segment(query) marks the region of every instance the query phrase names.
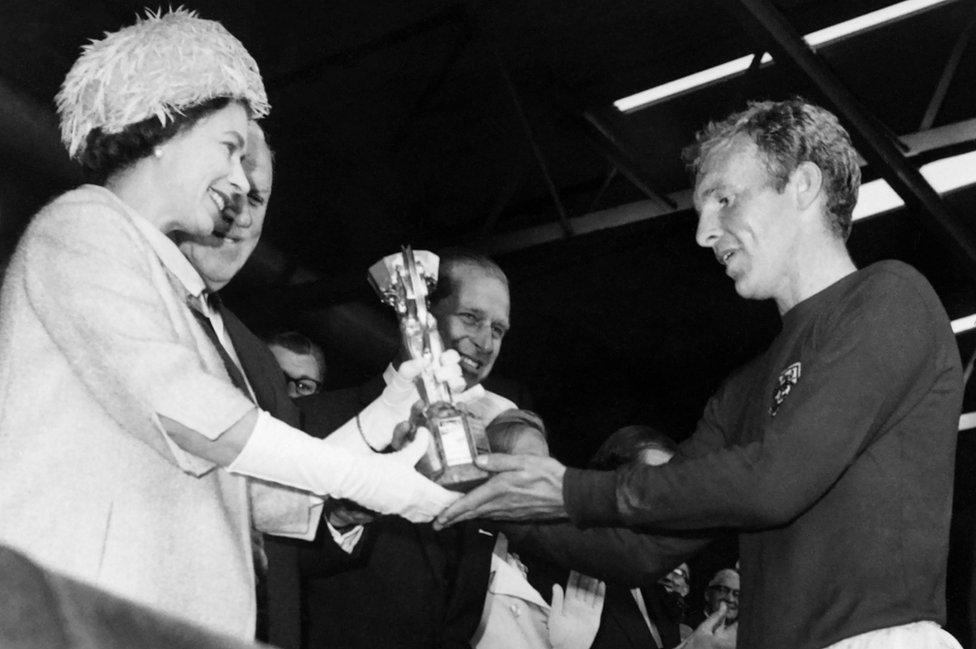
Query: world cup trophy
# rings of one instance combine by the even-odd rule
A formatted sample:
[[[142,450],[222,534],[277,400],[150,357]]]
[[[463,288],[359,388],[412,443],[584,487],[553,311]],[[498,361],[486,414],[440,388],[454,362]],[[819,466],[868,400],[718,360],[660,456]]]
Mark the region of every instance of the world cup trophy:
[[[465,492],[487,480],[489,474],[473,463],[476,455],[490,452],[484,425],[478,418],[464,411],[455,404],[449,386],[436,378],[433,368],[439,366],[439,358],[444,349],[435,318],[429,311],[428,296],[437,283],[439,257],[428,251],[413,251],[410,246],[403,246],[401,253],[385,257],[369,268],[369,281],[383,302],[393,307],[398,315],[403,347],[412,359],[426,359],[430,361],[415,381],[423,405],[422,424],[431,432],[431,442],[426,453],[416,465],[421,473],[447,489]]]

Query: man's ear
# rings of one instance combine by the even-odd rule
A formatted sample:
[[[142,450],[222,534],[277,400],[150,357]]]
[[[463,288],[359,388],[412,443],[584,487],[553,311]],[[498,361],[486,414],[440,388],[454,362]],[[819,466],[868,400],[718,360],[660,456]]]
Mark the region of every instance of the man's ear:
[[[821,195],[823,182],[823,174],[819,166],[808,160],[799,164],[792,174],[790,180],[798,208],[802,210],[808,209],[817,199]]]

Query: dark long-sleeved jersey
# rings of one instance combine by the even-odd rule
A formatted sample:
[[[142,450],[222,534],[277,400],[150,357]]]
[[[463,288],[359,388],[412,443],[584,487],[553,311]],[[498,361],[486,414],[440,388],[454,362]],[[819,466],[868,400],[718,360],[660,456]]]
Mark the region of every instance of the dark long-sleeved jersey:
[[[943,308],[925,278],[903,263],[887,261],[853,273],[797,305],[784,315],[782,330],[767,352],[731,377],[707,405],[694,435],[683,444],[673,463],[661,467],[633,466],[610,473],[567,470],[564,490],[568,512],[577,525],[621,525],[671,530],[735,527],[741,531],[742,591],[739,640],[741,649],[816,649],[869,630],[921,620],[945,621],[944,593],[955,445],[962,391],[959,355]]]

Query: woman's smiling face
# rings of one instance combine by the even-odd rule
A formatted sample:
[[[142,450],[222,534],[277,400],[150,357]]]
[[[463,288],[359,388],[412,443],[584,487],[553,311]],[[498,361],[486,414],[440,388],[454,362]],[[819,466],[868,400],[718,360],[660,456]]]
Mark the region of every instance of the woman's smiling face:
[[[231,225],[223,216],[224,210],[237,195],[247,195],[249,184],[242,166],[242,158],[245,152],[248,128],[248,112],[240,102],[232,102],[224,107],[204,117],[157,148],[157,175],[160,191],[164,192],[166,232],[177,231],[196,236],[205,236],[228,229]]]

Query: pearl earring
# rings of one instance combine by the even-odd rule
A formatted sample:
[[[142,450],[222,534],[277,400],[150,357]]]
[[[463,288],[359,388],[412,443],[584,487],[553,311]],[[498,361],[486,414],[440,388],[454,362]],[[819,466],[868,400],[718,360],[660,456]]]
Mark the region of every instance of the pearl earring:
[[[153,151],[153,155],[157,158],[161,158],[163,155],[163,150],[159,147],[155,147]]]

